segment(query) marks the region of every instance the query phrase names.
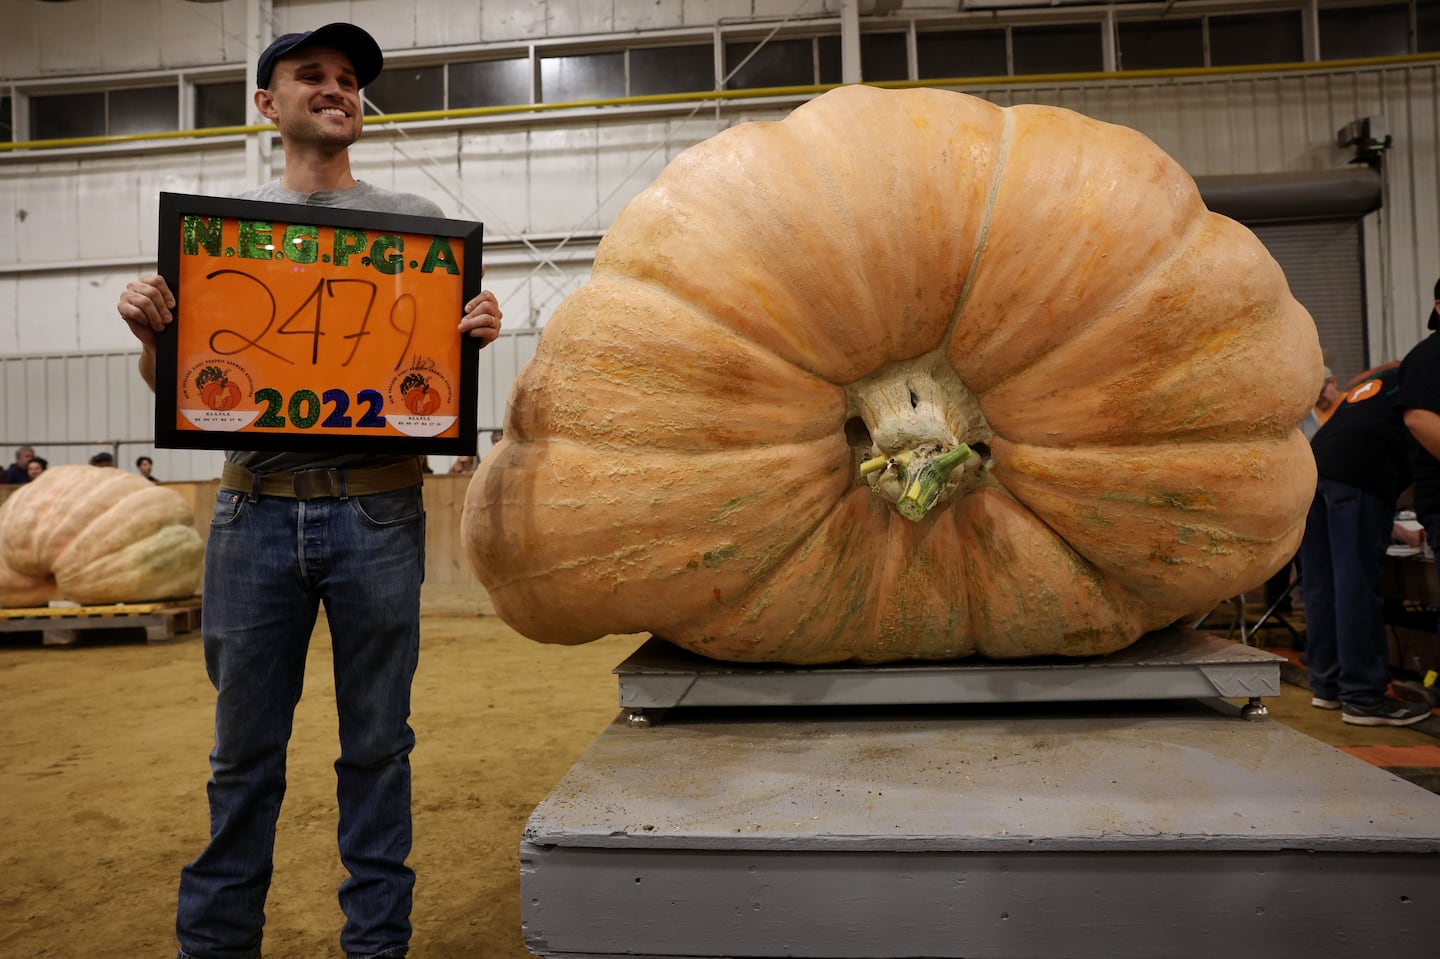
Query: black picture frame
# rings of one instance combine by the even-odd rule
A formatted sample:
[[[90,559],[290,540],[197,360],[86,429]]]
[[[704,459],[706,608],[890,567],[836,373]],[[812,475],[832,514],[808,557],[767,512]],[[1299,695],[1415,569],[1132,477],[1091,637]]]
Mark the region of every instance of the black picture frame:
[[[155,445],[160,448],[283,451],[329,454],[345,453],[474,455],[477,450],[478,357],[481,340],[457,332],[466,301],[481,290],[483,223],[450,219],[222,197],[162,192],[159,196],[157,270],[175,295],[174,321],[156,336]],[[453,429],[445,436],[409,435],[386,429],[393,417],[415,420],[385,402],[377,408],[373,396],[355,410],[370,428],[344,433],[310,433],[295,424],[319,416],[328,402],[333,410],[324,422],[327,427],[347,418],[344,410],[337,421],[331,390],[314,392],[296,407],[299,391],[290,397],[290,409],[304,409],[304,419],[285,420],[288,427],[272,429],[182,427],[179,332],[188,323],[212,323],[211,317],[186,316],[187,289],[182,280],[181,251],[195,252],[193,238],[187,251],[185,227],[198,221],[186,219],[200,217],[212,226],[217,217],[227,232],[231,226],[301,225],[316,230],[340,230],[383,238],[418,234],[432,239],[431,251],[441,247],[440,264],[444,268],[444,251],[459,251],[461,261],[454,279],[453,304],[445,288],[446,307],[454,313],[441,319],[454,333],[454,353],[440,358],[446,365],[438,375],[458,403]],[[236,257],[233,246],[222,255],[246,266],[244,277],[264,287],[272,305],[271,325],[284,308],[257,272],[286,269],[282,253],[271,260]],[[434,320],[422,320],[418,307],[411,319],[412,331],[425,321],[428,333],[449,348]],[[313,336],[317,354],[321,337],[320,306],[316,307]],[[339,280],[316,286],[316,300],[334,289]],[[276,355],[252,335],[249,345],[238,350],[255,349]],[[336,334],[336,339],[364,340],[360,333]],[[216,345],[220,332],[235,334],[233,330],[212,331],[209,342]],[[317,274],[329,269],[317,261],[311,261]],[[403,287],[406,281],[388,278],[383,282]],[[221,273],[237,273],[241,270],[215,270],[207,280]],[[457,373],[457,383],[449,383],[450,372]],[[369,256],[361,258],[366,267],[373,266]],[[276,343],[272,325],[264,328]],[[338,396],[348,404],[356,398]],[[362,325],[370,320],[368,306]]]

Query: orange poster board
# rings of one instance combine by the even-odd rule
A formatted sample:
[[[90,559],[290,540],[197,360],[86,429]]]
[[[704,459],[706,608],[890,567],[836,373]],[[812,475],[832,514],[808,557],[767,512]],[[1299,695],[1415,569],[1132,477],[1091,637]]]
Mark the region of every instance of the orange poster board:
[[[175,320],[157,340],[156,446],[164,447],[322,452],[475,453],[478,341],[457,331],[466,299],[480,290],[482,225],[463,221],[224,198],[160,194],[159,270],[176,296]]]

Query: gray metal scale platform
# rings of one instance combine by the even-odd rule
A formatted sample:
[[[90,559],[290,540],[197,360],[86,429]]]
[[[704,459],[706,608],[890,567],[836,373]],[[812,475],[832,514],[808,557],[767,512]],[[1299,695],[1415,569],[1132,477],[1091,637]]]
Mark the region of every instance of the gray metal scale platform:
[[[696,655],[657,638],[649,640],[614,670],[619,680],[620,706],[637,710],[664,710],[676,707],[815,705],[897,705],[931,703],[999,703],[1210,698],[1257,698],[1279,694],[1281,656],[1185,627],[1173,627],[1147,634],[1131,646],[1104,657],[1010,661],[961,660],[957,662],[797,667],[724,663]]]
[[[1436,955],[1440,938],[1440,797],[1270,720],[1239,721],[1239,708],[1213,690],[1199,698],[1137,695],[1123,656],[1114,669],[1128,695],[1103,697],[1092,676],[1037,666],[1037,674],[939,679],[924,666],[914,682],[940,684],[907,704],[880,704],[872,683],[838,677],[829,686],[857,699],[827,705],[810,671],[747,669],[708,663],[681,695],[646,687],[646,707],[670,709],[661,722],[638,726],[621,713],[531,815],[520,848],[524,933],[531,952],[554,957],[712,957],[1116,959],[1326,955],[1402,957]],[[767,678],[749,691],[726,687],[725,676],[801,672],[790,693]],[[634,675],[665,676],[646,655],[619,668],[623,688]],[[695,705],[697,697],[766,698],[743,706]],[[880,667],[891,689],[904,667]],[[1252,649],[1228,650],[1253,666]],[[1185,660],[1182,652],[1139,659]],[[997,701],[1007,689],[1024,698]],[[1179,689],[1173,676],[1156,686]]]

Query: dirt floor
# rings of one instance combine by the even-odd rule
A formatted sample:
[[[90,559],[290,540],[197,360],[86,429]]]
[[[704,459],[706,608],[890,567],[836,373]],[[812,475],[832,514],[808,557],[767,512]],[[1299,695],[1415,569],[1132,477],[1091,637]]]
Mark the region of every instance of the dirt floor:
[[[173,957],[175,890],[179,869],[201,849],[208,833],[204,788],[212,736],[213,691],[206,679],[199,638],[154,645],[95,630],[73,648],[47,648],[23,634],[0,634],[0,727],[7,737],[0,768],[0,957]],[[426,959],[520,959],[529,955],[522,941],[517,850],[526,817],[618,712],[614,667],[638,645],[642,637],[611,637],[583,647],[549,647],[524,640],[496,619],[478,588],[427,590],[420,662],[413,695],[415,844],[410,862],[417,872],[412,955]],[[290,751],[288,792],[280,820],[265,939],[266,959],[339,956],[340,911],[334,893],[344,875],[335,848],[334,760],[337,750],[328,634],[321,628],[314,638]]]
[[[37,635],[0,634],[0,727],[6,734],[0,769],[0,957],[166,957],[174,954],[173,916],[178,870],[201,849],[208,831],[204,791],[211,738],[212,698],[197,637],[154,646],[95,630],[73,648],[43,648]],[[522,959],[527,956],[520,919],[518,845],[527,816],[619,711],[614,669],[643,637],[613,637],[582,647],[548,647],[524,640],[497,620],[479,588],[427,588],[412,720],[419,742],[413,758],[415,841],[411,862],[418,874],[414,913],[416,959]],[[341,918],[334,894],[343,876],[335,850],[334,756],[337,750],[328,634],[321,628],[314,639],[290,753],[289,791],[280,821],[265,943],[266,959],[337,956]],[[1419,729],[1365,729],[1343,726],[1336,713],[1310,709],[1308,692],[1288,686],[1268,702],[1275,718],[1334,745],[1434,743]]]

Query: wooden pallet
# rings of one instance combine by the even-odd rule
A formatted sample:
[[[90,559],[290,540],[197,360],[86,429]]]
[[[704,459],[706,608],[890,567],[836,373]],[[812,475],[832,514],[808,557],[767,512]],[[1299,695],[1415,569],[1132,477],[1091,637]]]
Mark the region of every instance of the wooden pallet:
[[[201,600],[196,597],[185,600],[144,603],[84,606],[55,606],[0,609],[0,632],[40,632],[45,646],[70,646],[78,642],[82,634],[97,630],[143,629],[147,643],[163,643],[188,638],[200,628]]]

